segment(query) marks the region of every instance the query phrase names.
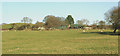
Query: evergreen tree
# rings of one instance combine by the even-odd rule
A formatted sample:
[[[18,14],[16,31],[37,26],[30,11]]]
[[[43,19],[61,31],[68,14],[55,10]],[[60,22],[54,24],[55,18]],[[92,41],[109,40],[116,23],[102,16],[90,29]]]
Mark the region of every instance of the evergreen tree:
[[[66,20],[69,25],[74,24],[74,20],[71,15],[68,15],[66,19]]]

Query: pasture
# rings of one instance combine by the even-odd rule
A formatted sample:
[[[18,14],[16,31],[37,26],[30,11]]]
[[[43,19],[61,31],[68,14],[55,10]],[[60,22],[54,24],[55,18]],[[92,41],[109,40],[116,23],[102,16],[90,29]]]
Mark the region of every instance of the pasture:
[[[3,31],[2,34],[2,50],[3,54],[117,54],[118,52],[118,35],[114,35],[110,33],[114,30],[86,30],[84,31],[79,29],[75,29],[73,30],[59,30],[43,31]]]

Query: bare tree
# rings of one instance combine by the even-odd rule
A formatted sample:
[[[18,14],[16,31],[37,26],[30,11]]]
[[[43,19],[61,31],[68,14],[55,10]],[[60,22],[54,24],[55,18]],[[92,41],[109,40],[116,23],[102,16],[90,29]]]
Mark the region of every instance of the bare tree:
[[[32,19],[31,19],[28,17],[24,17],[21,21],[21,22],[26,23],[32,23]]]
[[[24,23],[25,23],[24,26],[27,30],[28,26],[30,26],[29,23],[32,23],[32,19],[29,18],[29,17],[25,17],[20,21]]]
[[[77,23],[81,25],[88,25],[89,21],[86,19],[81,19],[83,20],[78,20]]]
[[[78,20],[77,23],[78,24],[83,25],[84,22],[82,20]]]
[[[98,25],[99,21],[97,20],[95,20],[93,24],[94,25]]]
[[[102,30],[105,26],[105,21],[101,21],[103,20],[99,21],[99,25]]]
[[[105,18],[107,22],[113,23],[112,24],[114,28],[114,32],[115,34],[116,30],[120,28],[120,7],[113,7],[112,9],[105,13],[106,18]]]

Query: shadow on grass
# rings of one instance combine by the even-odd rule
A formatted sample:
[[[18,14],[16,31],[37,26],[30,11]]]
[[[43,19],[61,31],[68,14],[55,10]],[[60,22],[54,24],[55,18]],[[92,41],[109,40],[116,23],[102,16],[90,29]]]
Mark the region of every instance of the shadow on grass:
[[[96,33],[106,35],[116,35],[120,36],[120,32],[112,33],[114,32],[83,32],[86,33]]]

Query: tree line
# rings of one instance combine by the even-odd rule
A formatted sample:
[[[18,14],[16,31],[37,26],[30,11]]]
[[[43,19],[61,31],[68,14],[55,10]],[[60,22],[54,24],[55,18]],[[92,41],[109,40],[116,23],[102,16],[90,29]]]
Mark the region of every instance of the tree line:
[[[28,17],[24,17],[21,21],[23,24],[24,22],[24,24],[20,26],[15,28],[16,24],[15,23],[11,24],[12,26],[13,27],[9,28],[9,30],[16,29],[16,30],[20,30],[29,29],[36,30],[41,27],[43,27],[48,30],[50,29],[54,29],[59,27],[63,28],[67,27],[65,28],[70,28],[73,24],[74,26],[74,17],[73,19],[72,15],[68,15],[66,18],[62,17],[58,17],[51,15],[47,15],[49,16],[44,17],[43,22],[41,22],[37,21],[34,25],[30,25],[32,24],[32,19]],[[120,17],[119,19],[120,13],[119,14],[120,7],[115,7],[109,10],[109,11],[105,13],[105,18],[106,16],[105,20],[107,21],[101,21],[103,20],[99,21],[95,21],[92,25],[93,28],[94,26],[94,29],[98,29],[113,28],[114,30],[114,34],[118,28],[119,30],[120,28]],[[77,24],[82,26],[79,27],[84,26],[88,26],[89,22],[89,20],[85,19],[80,19],[82,20],[77,20]],[[106,22],[111,24],[113,25],[106,25]]]
[[[45,17],[43,21],[44,22],[41,22],[37,21],[34,25],[30,26],[31,23],[32,25],[32,19],[28,18],[30,17],[25,17],[20,21],[25,24],[22,25],[22,26],[15,28],[16,24],[15,23],[11,24],[13,26],[9,29],[11,30],[13,29],[20,30],[29,29],[36,30],[40,27],[43,27],[48,30],[52,28],[52,29],[60,26],[64,26],[74,24],[74,20],[71,15],[67,15],[69,16],[66,18],[62,17],[58,17],[51,15],[49,15]]]

